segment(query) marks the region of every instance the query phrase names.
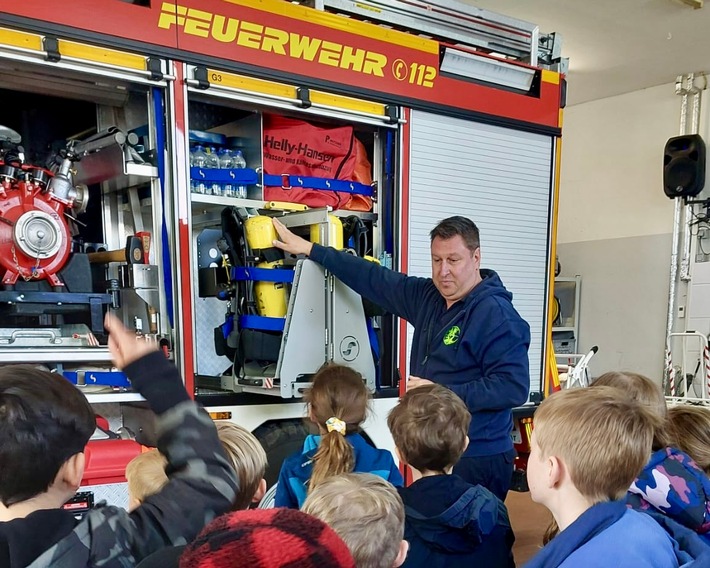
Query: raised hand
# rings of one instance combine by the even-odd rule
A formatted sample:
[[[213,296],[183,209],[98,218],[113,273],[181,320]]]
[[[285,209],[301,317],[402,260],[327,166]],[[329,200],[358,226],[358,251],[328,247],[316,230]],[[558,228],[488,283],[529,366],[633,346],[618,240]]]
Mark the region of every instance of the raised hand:
[[[117,317],[107,312],[104,322],[104,325],[109,333],[109,339],[108,346],[113,358],[115,364],[118,368],[123,369],[129,364],[154,351],[157,351],[157,344],[152,341],[148,341],[143,338],[137,337],[135,333],[127,329]]]
[[[273,218],[272,221],[280,240],[273,240],[273,246],[294,255],[302,254],[309,255],[312,249],[313,244],[310,242],[296,235],[292,232],[280,221],[276,218]]]

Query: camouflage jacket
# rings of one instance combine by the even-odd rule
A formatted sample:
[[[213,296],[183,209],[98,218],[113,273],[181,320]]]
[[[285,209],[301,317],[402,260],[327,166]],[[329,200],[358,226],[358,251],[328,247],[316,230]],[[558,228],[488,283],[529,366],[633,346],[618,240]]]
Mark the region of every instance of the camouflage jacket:
[[[100,506],[90,512],[63,538],[49,548],[30,564],[30,568],[133,567],[144,557],[165,546],[185,544],[193,539],[205,525],[218,515],[230,509],[236,494],[238,483],[221,447],[214,424],[207,414],[187,396],[175,366],[158,353],[153,353],[130,365],[125,369],[135,389],[144,396],[158,416],[158,448],[167,457],[169,482],[159,493],[146,499],[142,505],[130,513],[119,507]]]
[[[648,463],[631,486],[627,495],[627,503],[635,509],[646,512],[657,511],[705,537],[710,531],[710,479],[686,453],[674,448],[664,448],[653,453]]]

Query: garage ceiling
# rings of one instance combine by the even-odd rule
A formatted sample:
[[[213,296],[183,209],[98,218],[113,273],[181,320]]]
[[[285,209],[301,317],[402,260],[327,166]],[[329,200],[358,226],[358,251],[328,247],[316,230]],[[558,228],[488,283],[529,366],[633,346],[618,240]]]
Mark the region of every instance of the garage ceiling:
[[[570,58],[568,104],[576,104],[672,82],[679,74],[710,70],[710,1],[701,9],[694,9],[678,0],[466,0],[466,3],[537,24],[542,32],[559,32],[563,37],[563,55]]]

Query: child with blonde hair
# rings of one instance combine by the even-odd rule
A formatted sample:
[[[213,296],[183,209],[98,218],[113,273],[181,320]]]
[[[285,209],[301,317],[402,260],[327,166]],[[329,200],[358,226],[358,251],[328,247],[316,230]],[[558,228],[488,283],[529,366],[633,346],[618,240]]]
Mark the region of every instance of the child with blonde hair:
[[[546,506],[552,512],[561,532],[527,564],[526,568],[599,568],[611,566],[618,568],[635,568],[641,566],[656,568],[699,567],[708,565],[710,550],[694,534],[687,532],[695,538],[677,541],[651,517],[628,508],[622,499],[631,483],[647,461],[650,454],[655,431],[661,424],[661,418],[648,407],[629,397],[621,396],[618,389],[605,386],[561,391],[553,394],[543,401],[536,412],[527,472],[530,491],[533,500]]]
[[[330,477],[322,482],[310,492],[301,511],[320,519],[332,528],[344,541],[353,555],[357,568],[396,568],[402,565],[405,560],[408,549],[407,541],[403,540],[405,512],[403,503],[394,486],[376,475],[365,473],[351,473]]]
[[[677,405],[668,410],[669,431],[676,447],[688,454],[705,473],[710,475],[710,409],[704,406]]]
[[[128,487],[129,501],[128,511],[131,511],[142,504],[148,496],[155,494],[169,481],[165,471],[167,460],[157,449],[152,449],[137,456],[128,463],[125,473]]]
[[[670,440],[668,432],[666,401],[660,386],[647,377],[638,373],[623,371],[611,371],[603,374],[593,381],[592,386],[608,386],[616,388],[624,392],[626,396],[648,408],[657,415],[660,420],[659,425],[654,431],[653,450],[655,451],[670,445]]]
[[[243,427],[228,421],[216,421],[217,432],[228,459],[236,472],[239,483],[239,489],[233,510],[247,509],[253,503],[258,503],[263,497],[266,491],[266,481],[264,477],[267,466],[267,458],[266,453],[261,444],[253,434]]]
[[[231,511],[238,511],[248,509],[252,503],[258,503],[263,497],[266,490],[266,483],[264,476],[267,465],[267,457],[263,448],[255,436],[243,427],[227,421],[215,421],[217,433],[223,449],[238,481],[238,487]],[[129,487],[129,496],[142,500],[141,495],[149,496],[145,492],[167,481],[164,467],[160,469],[162,456],[156,449],[135,458],[127,465],[126,474]],[[136,568],[177,568],[185,545],[163,548],[144,559]]]
[[[373,448],[358,432],[367,415],[369,400],[369,393],[361,375],[353,369],[342,365],[331,364],[322,368],[314,377],[312,386],[304,396],[308,406],[308,418],[319,428],[319,435],[306,437],[302,451],[286,459],[282,465],[275,497],[275,507],[298,508],[303,505],[308,493],[326,479],[335,475],[352,472],[365,472],[372,473],[396,485],[402,485],[402,478],[389,451]]]
[[[255,436],[243,427],[227,421],[216,421],[217,434],[229,462],[237,476],[239,487],[232,510],[248,509],[251,503],[258,503],[262,498],[266,490],[265,472],[267,465],[267,459],[265,451]],[[149,496],[158,492],[169,481],[165,469],[167,461],[158,450],[154,449],[143,453],[131,460],[126,468],[129,496],[129,510],[139,505]]]

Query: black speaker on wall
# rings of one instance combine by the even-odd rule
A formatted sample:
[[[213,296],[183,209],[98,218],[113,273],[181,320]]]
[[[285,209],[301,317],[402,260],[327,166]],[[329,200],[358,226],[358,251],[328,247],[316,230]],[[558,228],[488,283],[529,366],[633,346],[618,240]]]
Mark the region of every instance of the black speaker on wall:
[[[671,137],[666,143],[664,153],[664,167],[663,172],[664,192],[670,198],[697,196],[703,189],[705,182],[706,156],[706,146],[701,136],[696,134]]]

